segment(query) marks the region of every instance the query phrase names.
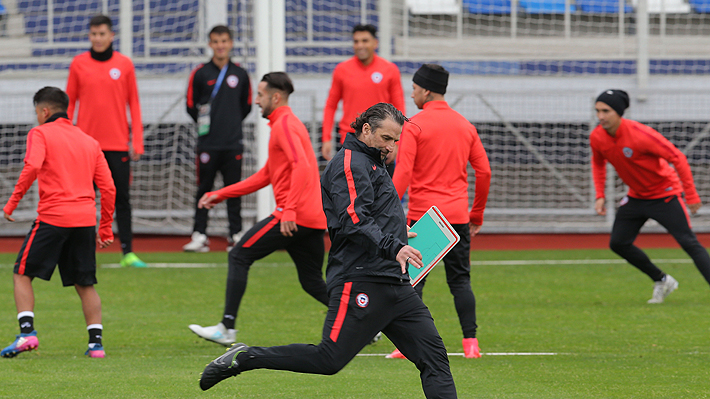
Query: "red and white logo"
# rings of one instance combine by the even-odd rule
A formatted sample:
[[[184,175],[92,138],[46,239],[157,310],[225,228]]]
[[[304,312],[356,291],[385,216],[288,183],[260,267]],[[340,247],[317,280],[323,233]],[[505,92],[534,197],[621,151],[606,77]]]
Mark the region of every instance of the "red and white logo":
[[[109,72],[110,77],[114,80],[118,80],[119,79],[121,75],[121,71],[117,68],[111,68]]]
[[[363,293],[359,293],[356,297],[356,302],[358,306],[362,308],[366,308],[368,306],[369,302],[369,298],[367,294]]]
[[[372,165],[373,172],[375,169],[376,171],[376,166],[374,165]]]
[[[383,76],[382,73],[378,72],[374,72],[373,74],[372,72],[371,78],[374,83],[378,84],[383,80]]]
[[[199,157],[200,158],[200,162],[204,164],[208,163],[210,160],[210,156],[208,153],[204,152],[202,152]]]
[[[226,81],[227,83],[230,88],[236,88],[236,87],[238,84],[239,80],[237,76],[235,75],[231,75],[227,77]]]

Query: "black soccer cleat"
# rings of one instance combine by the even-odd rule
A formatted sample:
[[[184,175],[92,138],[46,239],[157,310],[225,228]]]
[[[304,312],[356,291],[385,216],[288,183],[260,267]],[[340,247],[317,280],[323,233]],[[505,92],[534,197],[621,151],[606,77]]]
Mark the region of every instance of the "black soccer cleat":
[[[237,359],[238,354],[246,351],[249,347],[242,343],[235,343],[232,347],[228,349],[226,353],[209,363],[202,372],[199,384],[201,389],[205,391],[209,389],[226,378],[235,376],[240,373],[239,366]]]

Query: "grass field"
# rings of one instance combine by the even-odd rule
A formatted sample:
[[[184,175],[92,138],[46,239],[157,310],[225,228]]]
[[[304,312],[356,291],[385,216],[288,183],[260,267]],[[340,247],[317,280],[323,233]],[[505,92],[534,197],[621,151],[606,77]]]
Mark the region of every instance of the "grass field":
[[[681,283],[679,289],[660,305],[648,305],[653,282],[606,250],[473,252],[473,286],[478,304],[479,339],[484,357],[475,360],[451,355],[450,361],[460,398],[710,398],[710,288],[681,250],[653,250],[648,252],[656,259],[683,259],[660,264]],[[205,393],[196,384],[204,365],[225,351],[222,347],[199,339],[186,328],[191,323],[210,325],[220,321],[224,294],[226,252],[203,254],[141,254],[148,263],[217,263],[221,266],[200,268],[99,269],[97,289],[103,300],[104,343],[107,359],[84,358],[87,336],[78,298],[73,289],[63,289],[57,274],[51,282],[35,281],[36,323],[40,341],[39,350],[10,359],[0,359],[0,397],[69,398],[423,398],[416,367],[407,361],[386,359],[381,356],[358,356],[336,376],[318,376],[266,370],[252,371],[223,382]],[[238,322],[238,340],[251,345],[277,345],[297,342],[318,343],[326,309],[302,291],[286,253],[277,253],[254,265]],[[443,267],[437,267],[428,281],[424,297],[450,353],[461,353],[461,334],[451,298],[444,280]],[[0,345],[10,344],[18,330],[12,292],[12,254],[0,254]],[[385,339],[362,350],[366,354],[386,354],[394,347]],[[99,263],[115,263],[116,254],[100,255]],[[523,352],[557,354],[524,356],[494,354]]]

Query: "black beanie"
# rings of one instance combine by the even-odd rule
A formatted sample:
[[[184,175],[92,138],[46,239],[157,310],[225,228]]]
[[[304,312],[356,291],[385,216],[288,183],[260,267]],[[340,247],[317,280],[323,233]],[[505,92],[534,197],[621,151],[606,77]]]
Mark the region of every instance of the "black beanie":
[[[440,94],[445,94],[448,82],[449,72],[442,68],[441,70],[431,68],[431,64],[423,64],[414,75],[413,82],[415,83],[424,89]]]
[[[629,96],[625,91],[616,89],[607,90],[600,94],[596,100],[598,102],[602,102],[608,105],[620,116],[622,116],[625,110],[629,107],[630,103]]]

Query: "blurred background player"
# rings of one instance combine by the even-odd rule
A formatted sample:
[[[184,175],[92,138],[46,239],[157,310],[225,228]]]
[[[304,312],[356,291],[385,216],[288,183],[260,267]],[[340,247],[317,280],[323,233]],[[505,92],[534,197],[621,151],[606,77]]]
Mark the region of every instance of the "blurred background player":
[[[477,338],[476,304],[470,281],[470,241],[481,229],[484,211],[488,196],[491,176],[489,161],[475,127],[462,115],[450,108],[444,97],[448,83],[449,73],[442,66],[424,63],[414,75],[412,98],[417,108],[424,110],[412,117],[402,133],[393,181],[400,198],[409,190],[408,225],[412,225],[421,218],[432,205],[436,205],[462,239],[444,258],[447,281],[455,306],[463,333],[463,346],[465,358],[480,358],[480,351]],[[468,212],[468,175],[467,166],[469,162],[475,172],[475,195],[472,209]],[[414,287],[421,298],[426,278]],[[404,356],[396,349],[389,357],[400,358]]]
[[[660,270],[634,242],[641,228],[649,218],[655,220],[669,232],[692,259],[703,277],[710,283],[710,257],[707,251],[699,242],[691,227],[686,205],[694,215],[703,204],[695,188],[691,171],[686,156],[657,131],[643,124],[622,117],[630,103],[628,94],[622,90],[607,90],[599,95],[594,106],[599,123],[590,136],[593,178],[596,192],[595,210],[600,215],[606,215],[605,199],[606,163],[610,162],[623,182],[629,186],[629,191],[620,203],[611,232],[610,247],[613,251],[650,277],[655,283],[652,297],[647,303],[662,303],[667,295],[678,287],[678,282],[671,276]]]
[[[14,222],[12,215],[19,202],[37,178],[40,196],[37,211],[38,215],[20,250],[14,268],[14,294],[20,328],[20,333],[12,344],[1,351],[2,357],[13,357],[22,352],[34,349],[38,346],[37,332],[34,327],[34,295],[32,284],[34,277],[49,281],[58,264],[63,286],[74,286],[81,300],[89,337],[89,347],[85,354],[93,358],[103,358],[105,354],[102,344],[101,300],[93,285],[97,283],[95,254],[96,244],[102,249],[113,242],[112,224],[115,196],[115,189],[108,166],[98,142],[73,125],[67,115],[68,95],[56,87],[44,87],[35,94],[33,100],[39,125],[28,133],[24,166],[12,195],[3,209],[5,219]],[[96,208],[94,183],[101,193],[101,219],[98,235],[96,231]]]
[[[66,92],[69,97],[68,115],[70,119],[74,118],[76,102],[79,101],[76,125],[99,142],[109,166],[116,188],[116,219],[123,257],[120,262],[123,267],[147,267],[132,251],[132,213],[130,199],[131,170],[129,162],[138,160],[144,151],[143,142],[143,128],[134,66],[131,60],[113,49],[114,34],[111,19],[103,15],[99,15],[92,18],[89,23],[89,39],[91,43],[91,50],[75,56],[70,66]],[[129,129],[126,111],[127,104],[131,114],[131,128]]]
[[[361,113],[373,105],[382,102],[392,104],[405,115],[405,103],[399,70],[396,65],[377,55],[376,50],[378,46],[377,29],[374,25],[355,25],[352,30],[354,56],[349,59],[338,64],[333,72],[332,82],[324,109],[322,135],[322,156],[329,161],[333,156],[333,144],[332,136],[335,115],[339,101],[343,101],[343,113],[338,125],[339,143],[343,143],[347,133],[353,132],[350,123]],[[388,158],[387,164],[392,163],[395,153]]]
[[[348,134],[343,147],[325,169],[321,178],[323,208],[326,215],[332,246],[328,260],[327,276],[330,300],[320,343],[316,345],[300,344],[269,347],[249,347],[243,344],[237,344],[205,368],[200,379],[200,388],[207,390],[222,380],[248,370],[261,369],[285,370],[304,373],[332,375],[344,368],[378,332],[382,331],[403,350],[419,370],[422,387],[426,398],[457,398],[456,389],[450,370],[446,349],[427,308],[411,287],[406,264],[411,263],[418,267],[423,267],[421,252],[406,244],[409,236],[404,213],[394,185],[384,166],[386,155],[393,152],[402,132],[405,116],[389,103],[378,103],[364,111],[352,124],[355,133]]]
[[[198,135],[197,144],[197,177],[198,187],[195,204],[195,217],[191,241],[182,248],[186,252],[209,252],[209,241],[206,234],[208,219],[208,209],[199,207],[198,202],[206,192],[212,190],[217,172],[221,173],[225,187],[241,180],[243,145],[242,123],[251,110],[252,105],[250,80],[246,71],[229,59],[233,46],[233,34],[229,28],[219,24],[209,32],[209,46],[214,54],[210,61],[197,67],[192,73],[188,84],[187,95],[187,112],[197,124]],[[241,198],[227,199],[227,211],[229,227],[228,251],[240,240],[242,227],[241,212]]]
[[[264,167],[247,179],[214,192],[208,192],[200,200],[198,206],[208,209],[227,198],[234,198],[252,193],[271,184],[275,195],[276,208],[270,216],[260,221],[247,231],[229,254],[225,307],[222,321],[215,326],[203,327],[193,324],[188,327],[202,338],[227,346],[235,342],[236,335],[235,324],[240,303],[246,288],[249,269],[254,262],[280,249],[285,249],[293,260],[303,289],[321,303],[328,305],[328,296],[322,271],[324,254],[324,237],[326,221],[321,202],[318,166],[307,129],[293,113],[288,104],[289,95],[294,91],[293,84],[285,72],[272,72],[265,75],[258,86],[256,103],[261,109],[262,116],[268,120],[271,131],[268,147],[268,158]]]

